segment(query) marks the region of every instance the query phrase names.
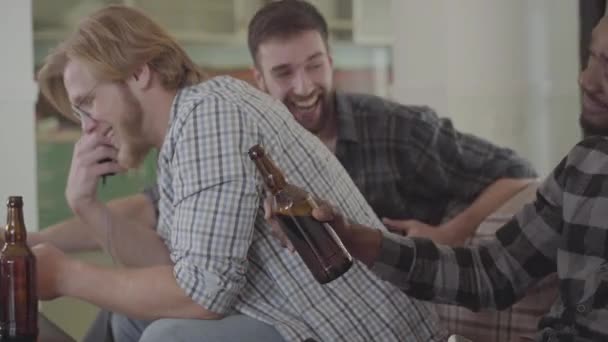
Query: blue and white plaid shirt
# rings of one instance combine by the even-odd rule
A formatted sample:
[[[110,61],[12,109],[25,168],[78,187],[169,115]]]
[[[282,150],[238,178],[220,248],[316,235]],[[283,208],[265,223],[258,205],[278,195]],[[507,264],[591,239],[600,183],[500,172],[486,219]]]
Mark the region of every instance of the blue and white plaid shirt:
[[[178,91],[173,104],[169,128],[158,161],[158,182],[160,194],[158,230],[170,250],[177,282],[194,301],[211,311],[228,314],[239,312],[275,326],[287,341],[296,341],[311,338],[321,341],[438,341],[445,338],[434,313],[426,304],[411,299],[396,287],[380,279],[358,262],[342,277],[326,285],[318,284],[299,256],[281,247],[263,217],[261,202],[261,179],[254,165],[247,156],[248,149],[255,144],[262,144],[291,182],[335,204],[349,217],[368,226],[382,227],[381,223],[338,161],[322,143],[298,124],[282,104],[243,82],[229,77],[219,77]]]

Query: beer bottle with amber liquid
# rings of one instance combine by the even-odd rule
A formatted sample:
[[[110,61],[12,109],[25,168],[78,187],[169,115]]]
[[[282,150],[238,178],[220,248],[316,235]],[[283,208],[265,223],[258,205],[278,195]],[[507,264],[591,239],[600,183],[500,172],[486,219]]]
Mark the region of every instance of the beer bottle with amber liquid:
[[[38,335],[37,319],[38,315],[38,303],[36,281],[36,259],[26,242],[27,235],[23,215],[23,201],[21,196],[12,196],[8,198],[7,209],[7,224],[5,228],[4,237],[5,242],[0,253],[0,341],[23,342],[35,342]]]
[[[326,284],[337,278],[350,269],[353,262],[352,257],[346,249],[330,224],[319,221],[312,217],[312,210],[317,206],[312,194],[294,185],[287,182],[284,175],[260,145],[255,145],[249,151],[249,157],[254,161],[257,168],[262,175],[266,187],[273,195],[276,206],[275,215],[288,238],[316,280],[321,284]]]

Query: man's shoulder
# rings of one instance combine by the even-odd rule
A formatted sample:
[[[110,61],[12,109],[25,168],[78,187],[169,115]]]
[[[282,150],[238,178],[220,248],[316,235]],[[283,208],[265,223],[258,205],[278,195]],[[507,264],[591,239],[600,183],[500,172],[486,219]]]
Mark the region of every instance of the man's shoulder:
[[[250,93],[255,93],[255,89],[248,83],[230,76],[216,76],[195,85],[182,88],[176,96],[185,103],[198,103],[206,99],[215,98],[223,100],[232,100],[243,94]]]
[[[600,136],[591,136],[583,139],[572,148],[567,157],[567,164],[575,167],[583,172],[596,173],[608,173],[608,137]]]
[[[600,151],[604,153],[608,153],[608,137],[602,136],[589,136],[591,137],[586,137],[575,145],[579,148],[590,150],[595,150]]]
[[[187,121],[191,116],[190,114],[199,106],[207,106],[212,110],[222,111],[228,108],[240,107],[245,103],[258,107],[260,103],[268,102],[267,96],[248,83],[230,76],[216,76],[198,84],[182,88],[177,93],[172,108],[172,116],[178,122]],[[201,115],[206,113],[202,110]]]
[[[418,119],[436,115],[434,111],[428,106],[424,105],[414,105],[402,104],[393,100],[379,96],[370,94],[338,92],[337,95],[339,109],[350,111],[356,119],[364,119],[372,117],[378,119],[382,117],[390,118],[392,117],[404,119]]]

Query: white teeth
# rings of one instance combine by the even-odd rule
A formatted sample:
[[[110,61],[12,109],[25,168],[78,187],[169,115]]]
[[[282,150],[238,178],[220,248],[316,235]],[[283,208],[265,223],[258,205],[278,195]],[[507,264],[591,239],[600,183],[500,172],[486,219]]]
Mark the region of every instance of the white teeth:
[[[315,107],[318,100],[318,96],[316,96],[303,101],[293,101],[293,104],[298,108],[296,109],[305,110],[310,110],[314,108]]]

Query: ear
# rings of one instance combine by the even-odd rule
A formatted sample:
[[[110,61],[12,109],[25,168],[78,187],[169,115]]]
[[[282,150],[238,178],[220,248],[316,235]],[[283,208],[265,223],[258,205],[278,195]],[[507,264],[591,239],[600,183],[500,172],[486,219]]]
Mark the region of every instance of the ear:
[[[153,78],[152,71],[148,65],[144,64],[135,71],[132,75],[127,81],[127,85],[135,89],[140,90],[145,90],[151,87]]]
[[[266,92],[266,87],[263,76],[262,72],[256,67],[258,66],[253,66],[251,70],[253,74],[255,81],[259,89],[265,92]]]

